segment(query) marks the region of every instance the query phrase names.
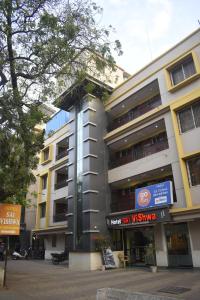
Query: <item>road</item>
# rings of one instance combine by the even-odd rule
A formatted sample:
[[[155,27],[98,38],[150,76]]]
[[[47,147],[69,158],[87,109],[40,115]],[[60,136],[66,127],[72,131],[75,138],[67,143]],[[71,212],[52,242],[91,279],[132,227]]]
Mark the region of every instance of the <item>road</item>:
[[[200,300],[200,270],[160,270],[156,273],[152,273],[148,270],[136,269],[123,269],[100,271],[72,271],[68,269],[66,264],[56,266],[47,261],[41,261],[37,260],[31,261],[8,261],[7,285],[7,289],[0,289],[0,300],[27,300],[31,299],[50,300],[95,300],[96,292],[98,288],[110,287],[124,289],[131,291],[170,296],[179,299],[196,300]],[[159,292],[161,288],[170,287],[185,287],[191,290],[178,295]]]

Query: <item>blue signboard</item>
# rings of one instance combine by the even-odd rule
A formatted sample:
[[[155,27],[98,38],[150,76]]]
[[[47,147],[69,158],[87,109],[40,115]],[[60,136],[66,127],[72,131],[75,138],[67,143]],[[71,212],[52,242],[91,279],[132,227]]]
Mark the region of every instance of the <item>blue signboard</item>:
[[[169,205],[173,203],[172,182],[170,181],[166,181],[157,184],[148,186],[141,188],[139,188],[135,190],[136,202],[136,209],[139,209],[153,207],[164,205]]]

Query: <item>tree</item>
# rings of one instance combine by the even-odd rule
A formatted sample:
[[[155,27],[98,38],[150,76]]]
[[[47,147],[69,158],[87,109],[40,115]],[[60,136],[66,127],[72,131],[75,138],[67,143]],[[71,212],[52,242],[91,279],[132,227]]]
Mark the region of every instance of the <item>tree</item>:
[[[121,46],[119,41],[109,42],[109,35],[112,28],[104,28],[97,25],[97,17],[103,10],[90,0],[73,0],[69,1],[39,0],[0,0],[0,127],[0,201],[11,201],[17,203],[24,203],[28,185],[34,180],[31,170],[35,169],[38,162],[35,154],[41,149],[43,142],[43,132],[35,132],[35,126],[41,122],[44,117],[40,110],[40,104],[55,93],[56,78],[63,76],[69,80],[76,78],[85,72],[88,66],[88,60],[92,58],[95,62],[95,67],[102,71],[106,65],[113,66],[114,61],[111,52],[112,47],[121,55]],[[88,50],[91,56],[83,55]]]

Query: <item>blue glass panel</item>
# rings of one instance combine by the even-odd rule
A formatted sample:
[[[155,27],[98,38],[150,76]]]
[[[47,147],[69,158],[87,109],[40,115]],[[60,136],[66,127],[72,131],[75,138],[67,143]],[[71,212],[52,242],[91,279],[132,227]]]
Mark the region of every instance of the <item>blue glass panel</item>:
[[[63,111],[65,110],[61,110],[53,116],[47,123],[46,126],[45,135],[46,137],[53,133],[59,129],[65,124],[69,121],[69,112]]]

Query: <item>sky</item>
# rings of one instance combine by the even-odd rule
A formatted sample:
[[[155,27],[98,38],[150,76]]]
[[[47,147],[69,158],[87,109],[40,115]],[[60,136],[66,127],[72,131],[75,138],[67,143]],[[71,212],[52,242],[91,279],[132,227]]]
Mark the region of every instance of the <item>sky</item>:
[[[119,39],[122,45],[123,54],[121,57],[114,55],[117,65],[118,65],[131,74],[133,74],[140,69],[173,46],[192,32],[200,27],[198,20],[200,21],[200,0],[96,0],[95,2],[103,8],[103,15],[98,19],[99,25],[112,25],[115,29],[115,33],[112,33],[112,39]]]

